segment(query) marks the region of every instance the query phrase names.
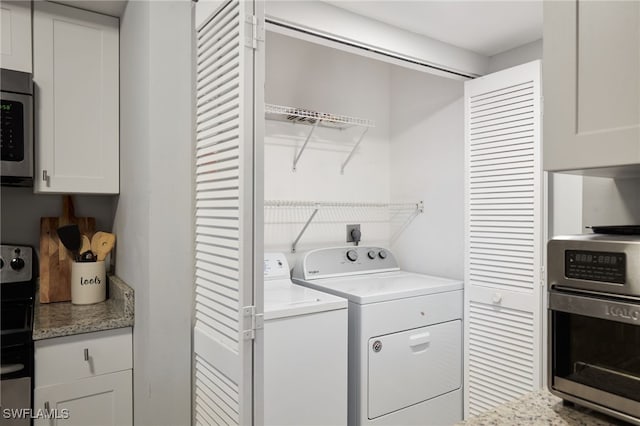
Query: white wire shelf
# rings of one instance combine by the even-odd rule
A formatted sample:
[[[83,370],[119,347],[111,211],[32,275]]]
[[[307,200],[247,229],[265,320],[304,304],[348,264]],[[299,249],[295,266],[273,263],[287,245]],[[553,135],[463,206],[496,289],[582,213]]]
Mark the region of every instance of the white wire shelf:
[[[306,148],[316,128],[321,127],[343,130],[353,127],[361,127],[363,129],[344,162],[341,167],[341,173],[344,173],[344,169],[351,159],[356,150],[362,141],[369,128],[375,127],[375,123],[371,120],[360,118],[314,111],[305,109],[271,104],[265,104],[265,117],[269,120],[298,124],[309,125],[310,129],[302,146],[294,158],[292,169],[295,172],[299,160]]]
[[[384,221],[393,222],[399,222],[399,226],[398,231],[391,237],[394,241],[417,215],[424,212],[424,205],[422,201],[409,203],[390,203],[315,201],[277,200],[265,200],[264,205],[265,209],[292,209],[300,212],[306,219],[303,220],[303,225],[297,236],[291,246],[291,251],[296,252],[297,245],[309,226],[313,221],[321,210],[353,210],[356,216],[366,216],[366,211],[372,210],[384,213]],[[352,216],[346,224],[354,220]]]
[[[265,110],[266,118],[270,120],[280,121],[310,125],[317,125],[320,127],[325,127],[337,129],[344,129],[356,126],[369,128],[375,126],[375,122],[367,119],[314,111],[305,109],[271,104],[265,104]]]

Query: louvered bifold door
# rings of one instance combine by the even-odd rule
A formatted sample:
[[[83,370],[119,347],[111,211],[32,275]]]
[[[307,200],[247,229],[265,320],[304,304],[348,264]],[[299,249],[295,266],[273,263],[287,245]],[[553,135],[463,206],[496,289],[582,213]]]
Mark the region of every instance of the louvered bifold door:
[[[465,416],[475,415],[541,387],[541,292],[542,208],[540,62],[536,61],[465,82],[465,131],[466,135],[465,166],[466,197],[465,234]]]
[[[263,106],[255,102],[256,90],[263,90],[263,86],[255,83],[257,37],[256,22],[263,17],[255,15],[253,1],[232,0],[214,3],[200,2],[196,5],[213,9],[196,28],[195,42],[196,54],[195,112],[196,116],[195,169],[195,304],[193,339],[193,423],[200,425],[250,425],[255,423],[253,375],[256,323],[261,304],[256,302],[255,289],[261,286],[262,268],[256,268],[258,257],[262,266],[262,245],[255,243],[260,227],[263,195],[256,188],[256,162],[260,161],[255,148],[261,143],[259,127],[263,119]]]

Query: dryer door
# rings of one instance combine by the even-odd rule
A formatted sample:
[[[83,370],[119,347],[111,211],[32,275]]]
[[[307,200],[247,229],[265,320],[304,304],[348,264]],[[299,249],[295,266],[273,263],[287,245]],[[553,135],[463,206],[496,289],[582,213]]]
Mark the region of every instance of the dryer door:
[[[454,390],[461,387],[462,347],[461,320],[448,322],[373,338],[369,339],[368,358],[368,418],[372,419],[435,397]]]

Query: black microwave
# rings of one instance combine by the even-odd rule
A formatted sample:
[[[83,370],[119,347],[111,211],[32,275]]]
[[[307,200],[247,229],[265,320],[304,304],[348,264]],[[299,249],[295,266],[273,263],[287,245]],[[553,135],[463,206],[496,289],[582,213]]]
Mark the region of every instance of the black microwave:
[[[0,171],[0,183],[4,186],[33,186],[34,160],[33,115],[33,83],[31,74],[12,70],[0,69],[0,120],[1,124],[0,141],[1,160]]]

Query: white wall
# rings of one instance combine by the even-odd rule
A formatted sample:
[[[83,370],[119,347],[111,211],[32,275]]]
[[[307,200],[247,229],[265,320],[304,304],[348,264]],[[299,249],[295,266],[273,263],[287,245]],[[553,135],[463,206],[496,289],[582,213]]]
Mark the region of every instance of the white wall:
[[[427,74],[422,74],[395,67],[391,75],[391,199],[396,202],[423,200],[425,204],[424,213],[417,216],[393,243],[392,249],[405,269],[428,274],[462,279],[464,274],[464,126],[463,83]]]
[[[582,204],[583,198],[583,176],[548,173],[548,193],[546,197],[548,205],[548,236],[550,238],[556,235],[579,234],[583,232]]]
[[[542,58],[542,39],[541,39],[528,43],[490,57],[488,61],[488,73],[491,73]]]
[[[191,37],[192,25],[191,2],[187,0],[173,1],[129,1],[121,21],[121,100],[121,191],[115,216],[114,229],[119,239],[116,273],[135,289],[134,364],[134,420],[137,425],[168,425],[189,424],[191,411],[191,325],[192,275],[191,154],[192,136]]]
[[[267,121],[265,145],[265,200],[272,200],[389,202],[389,116],[390,100],[389,91],[390,67],[386,64],[273,33],[267,33],[266,102],[375,120],[376,127],[369,130],[342,175],[339,170],[360,133],[360,128],[341,131],[333,129],[317,129],[311,141],[299,161],[296,172],[292,171],[293,158],[311,128],[303,125]],[[371,210],[330,208],[320,212],[301,240],[299,246],[300,251],[327,245],[345,245],[345,223],[361,223],[362,244],[387,244],[389,236],[388,223],[381,221],[380,215]],[[265,213],[265,250],[287,252],[311,211],[298,209],[267,209]]]
[[[583,177],[583,202],[582,221],[585,226],[598,225],[640,225],[640,178],[628,179],[616,179],[593,177]]]
[[[1,217],[0,238],[3,243],[24,244],[34,246],[39,252],[40,228],[40,217],[59,217],[62,213],[62,195],[33,194],[33,188],[24,188],[2,187],[0,195],[0,213]],[[113,224],[114,213],[117,200],[116,196],[92,195],[73,195],[74,208],[76,217],[96,217],[96,230],[111,232]]]

